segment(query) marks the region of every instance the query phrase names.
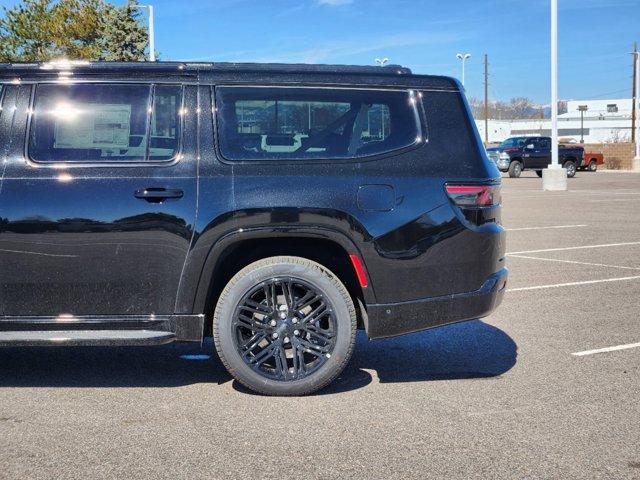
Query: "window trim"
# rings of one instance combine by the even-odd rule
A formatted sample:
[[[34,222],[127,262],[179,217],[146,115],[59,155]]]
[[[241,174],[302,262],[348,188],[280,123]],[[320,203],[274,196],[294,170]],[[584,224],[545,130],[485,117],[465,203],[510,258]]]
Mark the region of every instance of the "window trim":
[[[4,96],[5,98],[7,88],[3,85],[5,84],[0,83],[0,118],[1,118],[4,111]]]
[[[180,129],[178,141],[178,147],[173,157],[167,160],[155,161],[110,161],[106,162],[86,161],[46,161],[36,160],[31,157],[30,148],[31,132],[35,110],[36,91],[39,85],[106,85],[113,86],[124,85],[145,86],[149,88],[149,98],[147,104],[147,113],[150,103],[154,98],[156,85],[180,86],[180,111],[185,111],[185,85],[181,83],[147,82],[137,82],[107,81],[62,83],[58,81],[41,81],[30,84],[31,88],[24,148],[24,157],[28,165],[35,168],[67,169],[72,168],[108,168],[121,167],[125,168],[138,167],[169,167],[178,164],[184,157],[184,135],[185,115],[179,115],[179,121]],[[148,112],[146,123],[149,130],[152,115]],[[148,157],[149,147],[147,145],[145,156]],[[147,134],[147,144],[150,145],[150,139]]]
[[[342,86],[295,85],[279,84],[270,85],[264,84],[260,85],[252,84],[211,84],[212,111],[215,151],[218,158],[222,163],[232,165],[236,164],[249,165],[326,164],[358,163],[378,160],[397,156],[422,147],[429,142],[426,118],[421,99],[423,90],[416,88],[377,88]],[[413,91],[416,99],[413,106],[414,118],[417,126],[416,137],[412,144],[389,151],[357,157],[347,157],[343,158],[327,157],[306,158],[302,157],[297,158],[247,159],[229,159],[223,154],[220,143],[221,131],[218,120],[217,92],[219,88],[266,88],[321,90],[376,91],[389,92],[401,92],[410,95]]]

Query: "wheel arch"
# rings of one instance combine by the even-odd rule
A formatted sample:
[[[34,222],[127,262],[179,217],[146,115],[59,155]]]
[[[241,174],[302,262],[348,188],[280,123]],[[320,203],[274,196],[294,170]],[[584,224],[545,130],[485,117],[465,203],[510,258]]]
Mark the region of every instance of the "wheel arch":
[[[349,256],[354,254],[359,256],[364,265],[365,261],[355,244],[343,233],[323,227],[317,227],[311,230],[264,227],[265,228],[239,229],[227,234],[212,246],[203,267],[194,297],[193,312],[203,313],[210,318],[223,288],[236,273],[249,264],[264,258],[281,255],[296,256],[315,261],[332,271],[345,285],[351,295],[355,305],[371,303],[375,303],[375,295],[370,284],[365,288],[361,287]]]

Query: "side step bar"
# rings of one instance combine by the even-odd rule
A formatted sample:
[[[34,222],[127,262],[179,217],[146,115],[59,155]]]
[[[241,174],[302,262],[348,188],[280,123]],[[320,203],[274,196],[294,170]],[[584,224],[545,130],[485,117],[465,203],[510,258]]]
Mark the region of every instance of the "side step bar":
[[[162,345],[176,341],[199,342],[203,341],[204,325],[204,315],[96,316],[72,316],[66,315],[58,317],[0,317],[0,347],[26,346],[139,346]]]
[[[140,330],[61,330],[57,331],[10,331],[0,332],[0,347],[43,346],[147,346],[161,345],[173,342],[176,338],[175,334],[171,332]]]

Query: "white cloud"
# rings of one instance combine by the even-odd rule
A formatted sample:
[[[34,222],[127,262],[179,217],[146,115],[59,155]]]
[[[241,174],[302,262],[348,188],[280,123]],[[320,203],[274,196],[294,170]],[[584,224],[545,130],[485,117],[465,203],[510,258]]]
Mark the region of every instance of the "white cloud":
[[[319,4],[324,5],[329,5],[334,6],[345,5],[349,4],[353,2],[353,0],[317,0]]]

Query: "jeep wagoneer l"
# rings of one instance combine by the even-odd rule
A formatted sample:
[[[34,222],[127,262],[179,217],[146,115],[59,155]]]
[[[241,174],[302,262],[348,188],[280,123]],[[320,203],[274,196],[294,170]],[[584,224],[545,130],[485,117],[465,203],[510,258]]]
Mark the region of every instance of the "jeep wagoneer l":
[[[505,235],[500,223],[500,174],[482,146],[459,83],[447,77],[416,75],[406,68],[295,65],[175,63],[62,63],[0,64],[0,346],[151,345],[213,337],[218,354],[231,374],[247,387],[264,394],[297,395],[313,392],[335,379],[353,354],[356,328],[364,328],[370,338],[394,336],[488,315],[501,301],[506,284]]]

